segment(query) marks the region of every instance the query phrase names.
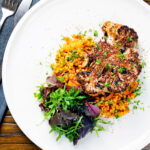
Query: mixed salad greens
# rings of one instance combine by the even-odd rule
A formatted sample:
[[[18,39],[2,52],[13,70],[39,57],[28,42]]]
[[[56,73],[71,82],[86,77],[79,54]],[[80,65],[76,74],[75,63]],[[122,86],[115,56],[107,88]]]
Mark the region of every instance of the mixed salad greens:
[[[54,131],[58,132],[58,136],[56,140],[60,139],[62,135],[64,135],[72,142],[76,145],[79,139],[83,138],[88,133],[94,131],[98,134],[98,131],[104,131],[104,127],[101,125],[109,123],[104,121],[99,118],[98,117],[100,113],[100,111],[99,107],[92,103],[89,96],[79,90],[77,90],[74,88],[69,89],[64,85],[57,80],[56,76],[52,76],[47,78],[47,82],[38,87],[38,90],[34,95],[40,103],[41,110],[44,112],[45,119],[49,120],[49,125],[50,123],[51,127],[50,133]]]

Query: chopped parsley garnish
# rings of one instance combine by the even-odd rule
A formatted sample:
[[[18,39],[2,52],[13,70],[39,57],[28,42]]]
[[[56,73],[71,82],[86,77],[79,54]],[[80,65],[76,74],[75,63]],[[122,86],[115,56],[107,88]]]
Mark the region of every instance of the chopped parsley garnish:
[[[124,73],[125,72],[127,68],[125,67],[120,67],[118,70],[119,73]]]
[[[104,58],[105,60],[108,55],[107,50],[104,54]]]
[[[96,62],[97,65],[100,65],[101,64],[101,60],[99,59],[97,59]]]
[[[89,80],[92,80],[92,77],[89,77]]]
[[[73,49],[73,53],[76,53],[77,52],[76,48],[74,51]]]
[[[81,38],[81,32],[79,32],[78,37],[80,40]]]
[[[97,49],[101,49],[97,43],[96,42],[96,46],[93,48]]]
[[[110,87],[110,84],[111,83],[107,82],[103,84],[107,86]]]
[[[72,55],[76,58],[77,58],[81,57],[77,54]]]
[[[94,36],[98,36],[98,31],[96,29],[94,32]]]
[[[112,68],[115,68],[115,65],[112,65]]]
[[[62,48],[62,47],[59,43],[59,47]],[[60,53],[61,53],[61,52],[60,51]]]
[[[73,57],[78,58],[80,57],[79,54],[76,54],[77,52],[76,48],[75,51],[74,49],[72,53],[68,58],[67,56],[67,60],[72,61],[73,61]]]
[[[92,32],[92,29],[90,27],[89,32]]]
[[[137,109],[137,106],[135,105],[134,104],[133,109]]]
[[[104,38],[106,41],[108,37],[106,36],[104,36]]]
[[[104,102],[105,101],[101,100],[99,102],[94,105],[98,105]]]
[[[141,86],[140,86],[133,92],[136,93],[135,97],[140,96],[142,94],[141,90]]]
[[[138,106],[140,104],[140,100],[138,100],[136,101],[133,102]]]
[[[139,109],[144,111],[144,107],[139,107],[141,108]]]
[[[121,43],[117,43],[116,47],[118,47],[118,48],[122,46],[122,44]]]
[[[114,112],[117,113],[119,112],[119,109],[115,109]]]
[[[66,76],[60,77],[62,76],[58,77],[57,78],[58,81],[63,82],[63,81],[65,77]]]
[[[116,115],[115,118],[117,119],[121,116],[118,115]]]
[[[146,64],[146,62],[142,62],[141,66],[142,64],[142,68],[144,68]]]
[[[61,35],[61,40],[64,40],[65,39],[63,35]]]
[[[129,99],[128,97],[127,100],[130,104],[131,100],[130,97]]]
[[[107,64],[105,66],[105,70],[108,71],[110,67],[109,62],[107,62]]]
[[[113,31],[115,34],[117,32],[115,28]]]
[[[111,103],[111,100],[108,100],[107,102],[108,104]]]
[[[53,71],[54,69],[52,65],[51,63],[50,67]]]
[[[91,39],[89,36],[88,41],[92,41],[92,37]]]
[[[69,57],[67,57],[67,60],[72,61],[73,61],[72,55]]]
[[[124,60],[126,58],[123,54],[119,52],[118,55],[118,57],[122,60]]]
[[[48,56],[50,56],[51,58],[52,54],[51,51]]]
[[[85,37],[87,32],[87,31],[85,29],[84,34]]]
[[[128,40],[131,42],[134,40],[129,36],[128,35]]]

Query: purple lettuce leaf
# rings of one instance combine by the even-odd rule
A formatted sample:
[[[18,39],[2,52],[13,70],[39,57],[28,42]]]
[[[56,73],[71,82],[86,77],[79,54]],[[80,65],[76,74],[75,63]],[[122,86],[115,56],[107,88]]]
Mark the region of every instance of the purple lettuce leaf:
[[[89,116],[96,118],[97,117],[100,115],[100,111],[99,107],[91,104],[87,102],[86,104],[88,108],[88,111],[86,111],[86,115]]]
[[[65,112],[64,110],[60,109],[59,108],[59,112],[58,110],[54,115],[49,121],[50,125],[53,126],[59,125],[60,126],[70,126],[72,123],[73,122],[78,120],[79,118],[77,114],[73,113],[72,113],[69,111]]]
[[[46,82],[52,83],[54,86],[63,86],[63,83],[59,82],[56,77],[55,75],[51,75],[53,76],[48,76],[46,80]]]

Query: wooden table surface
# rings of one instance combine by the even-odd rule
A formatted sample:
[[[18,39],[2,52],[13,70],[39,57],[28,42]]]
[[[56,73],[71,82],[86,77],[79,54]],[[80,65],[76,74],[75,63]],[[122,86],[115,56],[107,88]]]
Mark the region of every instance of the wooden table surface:
[[[40,150],[40,148],[39,148],[35,145],[24,135],[15,122],[12,116],[11,115],[10,111],[7,108],[7,113],[6,111],[5,116],[3,120],[1,125],[0,126],[0,150]],[[150,144],[148,145],[143,149],[141,150],[150,150]],[[150,6],[150,0],[145,0],[146,1]]]

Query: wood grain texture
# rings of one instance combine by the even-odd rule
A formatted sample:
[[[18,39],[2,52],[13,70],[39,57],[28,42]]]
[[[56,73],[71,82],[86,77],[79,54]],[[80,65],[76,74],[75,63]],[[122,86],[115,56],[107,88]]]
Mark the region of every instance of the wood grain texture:
[[[0,145],[3,144],[32,144],[32,143],[28,138],[23,135],[24,136],[10,136],[12,135],[8,136],[5,135],[1,136],[0,137]]]
[[[15,121],[11,115],[10,111],[8,109],[7,112],[6,111],[5,116],[1,125],[0,126],[0,150],[40,150],[40,148],[33,144],[23,133],[20,129],[15,122]]]
[[[40,150],[38,147],[32,144],[0,144],[0,150]]]
[[[40,150],[40,148],[39,148],[30,141],[23,133],[16,124],[14,120],[11,115],[10,111],[8,109],[3,120],[2,125],[0,125],[0,150]],[[150,150],[150,144],[148,145],[144,148],[141,150]],[[147,2],[150,6],[150,0],[145,0],[145,2]]]
[[[3,119],[3,123],[15,123],[15,120],[11,117],[13,116],[5,116],[4,121]]]
[[[10,116],[11,114],[9,110],[7,110],[6,115],[6,116]]]
[[[14,134],[12,135],[16,134],[14,135],[22,133],[23,134],[20,130],[18,126],[16,124],[8,123],[3,123],[1,126],[0,131],[0,135],[6,134],[4,135],[9,135]]]

